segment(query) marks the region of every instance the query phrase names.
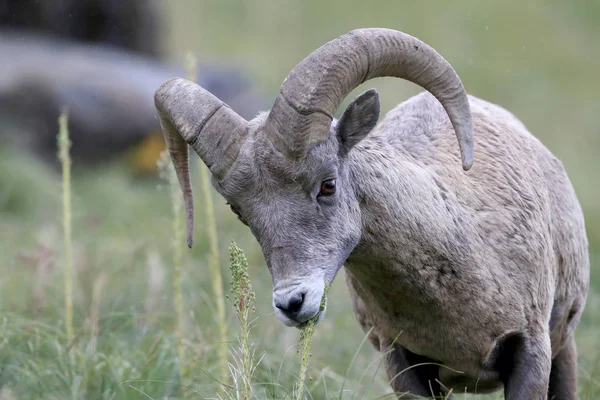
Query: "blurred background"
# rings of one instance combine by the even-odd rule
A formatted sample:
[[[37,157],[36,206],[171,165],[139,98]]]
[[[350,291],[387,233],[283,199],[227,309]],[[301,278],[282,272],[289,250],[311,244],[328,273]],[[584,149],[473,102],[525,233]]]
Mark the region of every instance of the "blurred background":
[[[163,81],[174,76],[188,76],[191,57],[197,59],[194,78],[247,119],[270,107],[286,74],[313,50],[337,36],[359,27],[386,27],[410,33],[431,45],[454,66],[469,93],[502,106],[515,114],[565,165],[585,212],[592,267],[592,285],[584,317],[577,332],[582,400],[600,397],[600,172],[597,154],[600,150],[600,45],[600,2],[593,0],[562,1],[556,0],[507,1],[475,0],[420,2],[394,1],[246,1],[58,0],[54,1],[0,0],[0,399],[25,398],[214,398],[218,337],[212,284],[208,274],[209,244],[205,221],[206,200],[201,197],[200,164],[195,156],[192,173],[196,190],[196,246],[182,257],[185,350],[192,365],[184,375],[178,367],[173,285],[173,235],[170,188],[157,172],[156,163],[164,147],[151,96]],[[258,356],[263,355],[256,377],[258,398],[283,398],[291,393],[298,372],[297,331],[282,327],[271,311],[271,281],[258,246],[248,229],[237,221],[223,200],[213,192],[221,271],[229,292],[228,245],[234,239],[246,252],[257,300],[257,323],[252,336]],[[363,342],[364,336],[354,319],[343,279],[338,278],[333,286],[327,316],[315,333],[309,395],[316,399],[327,398],[344,388],[343,398],[374,398],[389,392],[375,352]],[[68,109],[72,159],[72,211],[74,259],[74,338],[65,337],[62,212],[62,186],[57,151],[58,116],[64,108]],[[376,87],[382,99],[382,114],[422,89],[398,79],[382,78],[367,82],[348,97],[340,110],[360,91]],[[226,301],[228,340],[235,346],[238,327],[231,300]]]

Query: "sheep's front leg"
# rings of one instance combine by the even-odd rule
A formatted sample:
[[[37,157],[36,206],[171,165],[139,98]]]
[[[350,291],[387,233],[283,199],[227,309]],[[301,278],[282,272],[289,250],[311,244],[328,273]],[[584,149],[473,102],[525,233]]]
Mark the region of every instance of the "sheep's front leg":
[[[551,353],[550,338],[546,333],[538,336],[531,336],[518,334],[506,339],[502,351],[502,360],[498,367],[504,386],[505,400],[547,400],[550,373],[551,369]]]
[[[417,355],[407,350],[399,344],[382,343],[381,352],[385,353],[385,363],[388,378],[394,391],[400,399],[427,398],[443,398],[444,394],[440,387],[438,380],[439,366],[433,365],[434,361],[422,356]]]

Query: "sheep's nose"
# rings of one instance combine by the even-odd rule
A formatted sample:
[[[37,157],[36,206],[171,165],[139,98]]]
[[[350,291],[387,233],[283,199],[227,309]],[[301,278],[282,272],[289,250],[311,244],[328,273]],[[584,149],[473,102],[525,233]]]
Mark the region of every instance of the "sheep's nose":
[[[274,303],[276,307],[287,314],[294,314],[298,312],[302,307],[306,293],[303,291],[298,291],[283,295],[279,295],[274,299]]]

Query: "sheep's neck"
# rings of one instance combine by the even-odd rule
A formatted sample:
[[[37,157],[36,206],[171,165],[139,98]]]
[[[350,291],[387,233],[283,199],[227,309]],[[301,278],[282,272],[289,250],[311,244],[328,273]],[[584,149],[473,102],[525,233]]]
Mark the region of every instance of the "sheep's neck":
[[[359,151],[351,160],[350,167],[351,180],[354,185],[354,193],[359,205],[362,222],[361,240],[349,258],[346,266],[364,282],[372,281],[380,286],[383,277],[397,288],[399,284],[414,285],[416,281],[421,281],[424,273],[438,274],[440,279],[450,278],[459,273],[463,263],[468,259],[468,244],[463,234],[461,209],[445,200],[440,192],[440,188],[426,170],[392,149],[380,150],[373,148],[369,151]]]

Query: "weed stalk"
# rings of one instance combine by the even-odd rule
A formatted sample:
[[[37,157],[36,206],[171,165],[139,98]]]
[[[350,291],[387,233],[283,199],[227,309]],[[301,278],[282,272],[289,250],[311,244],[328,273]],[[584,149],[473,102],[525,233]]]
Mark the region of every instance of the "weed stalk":
[[[161,177],[168,182],[172,203],[173,225],[172,223],[173,235],[173,280],[174,300],[177,318],[176,331],[178,342],[177,348],[178,352],[180,371],[180,376],[185,376],[187,371],[185,360],[184,335],[184,305],[182,285],[183,253],[184,252],[183,245],[184,241],[183,234],[183,225],[181,215],[183,211],[183,203],[178,181],[176,174],[168,155],[167,151],[163,151],[160,159],[158,165]]]
[[[210,245],[210,252],[209,265],[214,295],[215,306],[217,314],[217,322],[219,334],[219,359],[221,379],[224,381],[228,378],[228,370],[227,366],[228,360],[227,329],[225,305],[225,300],[221,270],[219,264],[219,254],[218,237],[214,213],[214,205],[210,183],[210,178],[208,168],[204,165],[200,163],[200,172],[207,231]],[[189,52],[187,59],[188,80],[195,81],[197,63],[195,57]]]
[[[329,289],[329,285],[325,285],[324,292],[321,301],[319,312],[313,318],[306,322],[302,328],[299,344],[299,351],[301,358],[300,374],[297,383],[297,393],[296,400],[302,400],[307,370],[312,354],[310,351],[312,339],[315,329],[316,323],[320,315],[325,310],[327,295]]]
[[[234,298],[234,305],[240,324],[239,345],[240,343],[240,356],[242,387],[242,399],[248,399],[252,390],[251,383],[254,370],[253,352],[251,350],[249,340],[249,334],[251,327],[251,316],[255,311],[255,294],[252,288],[248,272],[248,264],[247,259],[243,251],[237,246],[235,242],[232,242],[229,247],[230,257],[230,265],[232,277],[231,288]]]
[[[65,254],[65,320],[67,336],[69,343],[73,340],[74,336],[73,321],[73,263],[71,209],[71,160],[69,152],[71,145],[69,138],[68,125],[68,111],[63,109],[58,120],[59,127],[58,142],[59,153],[58,157],[62,166],[63,210],[63,223]]]

